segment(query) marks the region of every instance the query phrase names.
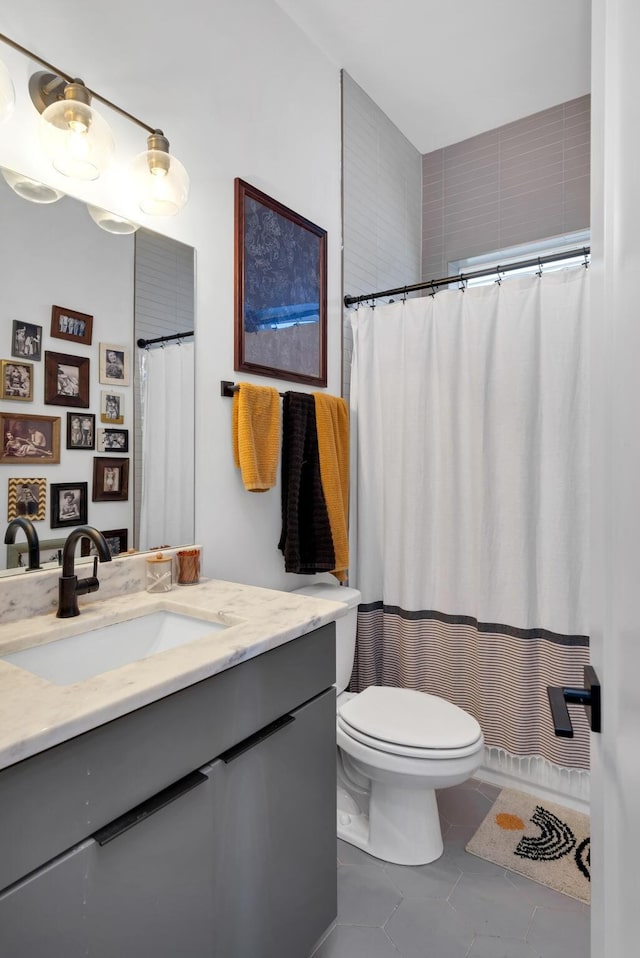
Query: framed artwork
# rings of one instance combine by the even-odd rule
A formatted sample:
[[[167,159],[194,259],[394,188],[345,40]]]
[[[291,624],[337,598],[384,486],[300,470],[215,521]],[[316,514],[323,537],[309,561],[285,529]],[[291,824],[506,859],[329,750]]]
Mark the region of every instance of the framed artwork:
[[[128,351],[126,347],[103,343],[99,343],[99,381],[103,384],[121,386],[129,385],[129,366]]]
[[[0,411],[0,431],[2,438],[2,451],[0,457],[0,463],[11,463],[33,461],[45,461],[51,464],[60,463],[60,417],[14,414]]]
[[[12,327],[11,356],[36,361],[41,361],[42,328],[41,326],[13,320]]]
[[[35,521],[44,520],[46,512],[46,480],[41,478],[10,478],[8,484],[8,501],[7,518],[9,522],[20,515]]]
[[[48,563],[56,562],[60,566],[62,559],[62,552],[66,538],[40,540],[40,563],[42,568]],[[17,568],[28,565],[28,543],[23,539],[21,539],[14,544],[7,545],[6,552],[6,560],[7,568]]]
[[[91,345],[93,320],[92,316],[66,308],[53,305],[52,310],[50,336],[80,344]]]
[[[124,422],[124,394],[113,391],[101,391],[101,412],[100,416],[101,422],[112,425],[122,425]]]
[[[14,360],[0,360],[0,399],[12,400],[33,401],[33,363],[21,362]]]
[[[95,449],[95,415],[88,413],[67,412],[67,436],[66,445],[67,449],[78,449],[91,450]]]
[[[235,185],[235,370],[320,386],[327,385],[326,231],[237,177]]]
[[[72,483],[51,483],[50,488],[51,518],[51,528],[82,525],[87,523],[88,482],[74,482]]]
[[[75,355],[45,351],[45,403],[50,404],[85,408],[89,407],[89,376],[90,362],[89,358]]]
[[[98,429],[97,440],[97,451],[102,452],[127,453],[129,450],[129,433],[127,429]]]
[[[127,501],[128,494],[129,458],[120,458],[95,457],[93,461],[93,484],[92,497],[93,501]]]
[[[128,550],[128,529],[103,530],[102,533],[106,541],[112,556],[115,557],[124,553]],[[96,548],[93,542],[84,536],[81,541],[81,555],[85,556],[97,554]]]

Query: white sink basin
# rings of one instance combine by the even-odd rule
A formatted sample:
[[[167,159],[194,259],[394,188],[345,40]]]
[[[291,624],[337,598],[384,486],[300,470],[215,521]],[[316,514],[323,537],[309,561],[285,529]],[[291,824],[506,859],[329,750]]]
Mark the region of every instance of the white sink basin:
[[[59,685],[69,685],[173,648],[187,644],[215,631],[227,628],[224,624],[166,611],[157,611],[142,616],[5,655],[1,659]]]

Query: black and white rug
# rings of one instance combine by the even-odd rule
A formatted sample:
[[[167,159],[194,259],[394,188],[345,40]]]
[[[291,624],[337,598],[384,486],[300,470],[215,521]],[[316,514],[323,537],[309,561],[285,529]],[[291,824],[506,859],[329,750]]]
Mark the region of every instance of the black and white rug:
[[[486,817],[466,847],[467,852],[497,864],[586,903],[590,903],[590,821],[587,815],[514,790],[503,789]]]

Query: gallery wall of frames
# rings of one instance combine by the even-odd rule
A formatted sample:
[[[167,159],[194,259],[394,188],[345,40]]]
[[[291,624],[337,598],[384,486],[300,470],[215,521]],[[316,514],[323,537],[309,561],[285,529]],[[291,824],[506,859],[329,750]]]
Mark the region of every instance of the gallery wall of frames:
[[[2,191],[3,229],[0,236],[0,276],[3,292],[0,304],[0,512],[7,521],[22,515],[34,521],[41,544],[41,563],[55,562],[69,530],[86,522],[105,533],[115,555],[128,550],[133,510],[130,494],[130,449],[133,420],[133,239],[129,236],[116,236],[97,229],[88,232],[89,243],[73,246],[69,238],[78,235],[78,219],[87,215],[83,206],[63,198],[47,223],[48,210],[25,202],[7,189]],[[13,546],[0,547],[0,569],[25,564],[26,543],[20,532]]]

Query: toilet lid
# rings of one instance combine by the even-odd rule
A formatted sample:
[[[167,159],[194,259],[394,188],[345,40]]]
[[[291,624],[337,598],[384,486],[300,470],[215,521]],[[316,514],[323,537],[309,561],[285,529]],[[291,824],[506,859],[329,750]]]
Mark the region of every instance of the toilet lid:
[[[389,687],[370,686],[339,707],[338,714],[345,724],[373,739],[401,746],[434,750],[464,748],[477,742],[482,733],[478,722],[464,710],[441,698],[421,691]]]

